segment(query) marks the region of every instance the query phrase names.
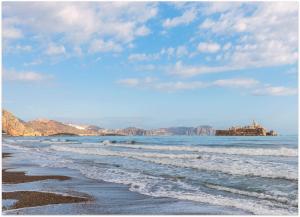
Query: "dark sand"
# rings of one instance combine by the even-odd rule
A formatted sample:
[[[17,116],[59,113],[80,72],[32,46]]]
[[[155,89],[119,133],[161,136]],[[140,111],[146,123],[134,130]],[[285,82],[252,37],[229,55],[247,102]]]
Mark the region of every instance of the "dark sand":
[[[67,196],[51,193],[32,191],[17,191],[15,192],[3,192],[2,195],[2,199],[12,199],[19,200],[9,209],[16,209],[20,208],[29,207],[41,206],[50,204],[71,203],[72,203],[86,202],[90,200],[87,198],[75,197],[71,196]]]
[[[7,169],[3,169],[2,172],[2,180],[3,184],[15,184],[29,182],[45,180],[50,179],[54,179],[59,180],[61,181],[70,179],[69,177],[65,176],[57,176],[53,175],[47,176],[33,176],[25,175],[25,173],[23,172],[9,172],[5,170]]]
[[[2,158],[12,157],[11,156],[11,154],[9,153],[2,153]]]
[[[92,200],[89,198],[82,197],[66,196],[58,194],[45,192],[29,191],[17,191],[13,192],[2,192],[2,199],[14,199],[18,201],[12,206],[8,209],[16,209],[20,208],[29,207],[41,206],[50,204],[73,203],[86,202]],[[54,179],[62,181],[71,179],[67,176],[58,176],[54,175],[42,176],[31,176],[27,175],[23,172],[11,172],[5,171],[8,169],[2,169],[2,184],[14,184],[30,182],[45,180]],[[11,153],[2,153],[2,158],[11,157]]]

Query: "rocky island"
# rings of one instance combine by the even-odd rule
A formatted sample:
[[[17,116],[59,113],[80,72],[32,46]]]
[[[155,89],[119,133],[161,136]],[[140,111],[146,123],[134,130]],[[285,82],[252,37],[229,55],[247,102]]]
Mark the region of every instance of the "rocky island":
[[[241,127],[232,127],[227,130],[216,130],[216,136],[277,136],[277,134],[276,132],[272,130],[268,131],[263,127],[255,122],[254,120],[252,124],[252,125]]]

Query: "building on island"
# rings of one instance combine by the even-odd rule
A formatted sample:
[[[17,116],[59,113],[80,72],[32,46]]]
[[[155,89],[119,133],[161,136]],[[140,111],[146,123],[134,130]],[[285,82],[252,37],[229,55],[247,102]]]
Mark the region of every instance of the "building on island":
[[[265,128],[253,121],[252,125],[242,127],[238,126],[236,127],[232,127],[227,130],[216,130],[216,136],[277,136],[277,134],[275,131],[271,130],[272,131],[267,131]]]

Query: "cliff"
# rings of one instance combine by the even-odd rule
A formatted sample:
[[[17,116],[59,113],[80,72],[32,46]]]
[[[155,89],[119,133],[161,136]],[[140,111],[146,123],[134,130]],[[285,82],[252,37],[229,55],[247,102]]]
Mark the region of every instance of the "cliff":
[[[7,135],[16,136],[40,136],[41,134],[41,133],[35,130],[26,124],[27,123],[23,121],[16,117],[11,113],[5,110],[3,110],[2,113],[2,132],[6,133]]]
[[[191,127],[178,127],[162,128],[158,129],[148,130],[145,132],[145,135],[177,135],[196,136],[208,136],[213,135],[215,134],[215,130],[210,126],[204,125],[205,126]]]
[[[83,129],[81,130],[71,126],[69,126],[58,121],[41,119],[26,122],[16,117],[11,113],[3,109],[2,114],[2,132],[8,135],[13,136],[40,136],[63,135],[97,135],[97,132],[88,129],[88,130]]]

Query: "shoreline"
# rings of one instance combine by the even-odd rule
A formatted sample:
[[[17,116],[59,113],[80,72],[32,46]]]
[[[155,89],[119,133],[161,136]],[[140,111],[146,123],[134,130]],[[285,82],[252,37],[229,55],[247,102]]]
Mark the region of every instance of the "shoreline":
[[[6,206],[2,206],[3,210],[13,210],[23,208],[35,207],[48,205],[53,204],[79,203],[91,201],[91,197],[81,197],[68,195],[57,193],[37,191],[13,191],[3,192],[2,190],[2,201],[14,201]],[[50,180],[66,181],[71,179],[71,177],[58,175],[36,175],[32,176],[30,175],[26,175],[25,172],[14,172],[6,171],[9,169],[2,169],[2,184],[8,184],[13,185],[25,183],[32,183],[37,181]],[[12,153],[2,152],[2,160],[12,157]]]
[[[2,183],[5,184],[16,184],[29,182],[40,181],[44,180],[55,179],[60,181],[69,180],[70,178],[71,177],[63,176],[52,175],[48,176],[34,176],[26,175],[25,172],[14,172],[6,171],[9,169],[2,169]]]
[[[14,209],[5,209],[5,206],[12,206],[15,201],[10,199],[2,200],[3,214],[8,215],[34,215],[38,214],[49,215],[77,215],[81,214],[90,215],[107,215],[111,214],[118,215],[136,214],[143,215],[156,215],[160,214],[169,215],[176,215],[180,214],[191,215],[242,214],[251,214],[242,210],[231,207],[227,207],[178,199],[167,197],[155,197],[138,193],[130,190],[128,185],[102,181],[103,180],[89,178],[83,175],[79,171],[66,168],[62,168],[42,167],[36,164],[32,164],[31,159],[26,160],[22,159],[22,151],[14,149],[4,146],[3,153],[12,153],[3,161],[3,169],[15,168],[16,171],[24,171],[28,174],[38,176],[50,176],[53,174],[70,177],[70,179],[62,181],[55,179],[50,179],[32,182],[27,182],[16,184],[3,184],[2,188],[4,192],[18,192],[22,191],[51,193],[82,198],[90,198],[90,201],[73,203],[51,203],[44,205]]]

